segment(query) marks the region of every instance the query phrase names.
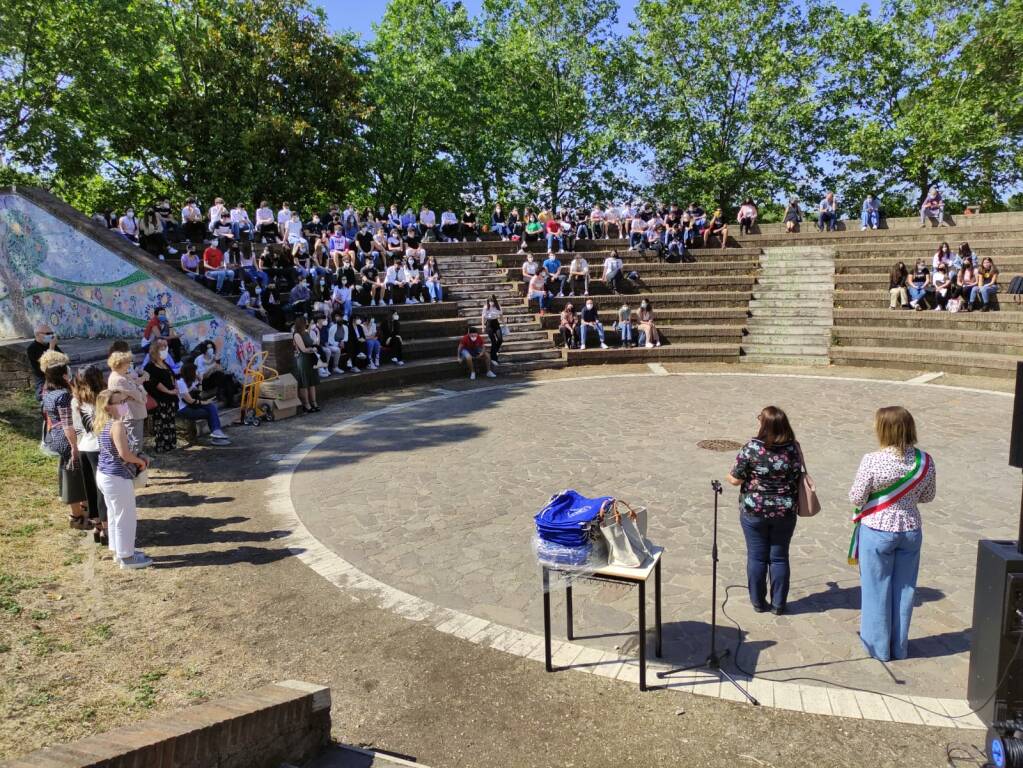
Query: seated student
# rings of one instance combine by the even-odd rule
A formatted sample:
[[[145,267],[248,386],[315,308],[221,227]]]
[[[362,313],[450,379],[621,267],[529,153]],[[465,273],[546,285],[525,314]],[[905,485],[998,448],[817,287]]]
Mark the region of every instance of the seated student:
[[[585,258],[578,254],[576,254],[570,263],[568,271],[570,296],[574,296],[581,289],[582,295],[588,295],[589,277],[589,265]]]
[[[317,309],[312,313],[312,321],[308,329],[312,348],[315,358],[313,362],[320,380],[328,378],[331,374],[330,363],[331,354],[327,347],[328,338],[327,319],[325,315]]]
[[[666,260],[676,258],[680,261],[687,262],[691,260],[688,253],[685,245],[684,234],[681,222],[672,225],[665,235],[665,242],[667,246],[667,253]]]
[[[553,251],[555,241],[556,242],[560,253],[564,253],[564,242],[562,234],[562,224],[557,218],[552,216],[545,224],[548,251]]]
[[[407,302],[409,297],[408,292],[408,283],[406,273],[399,258],[394,258],[392,261],[385,274],[384,281],[387,298],[387,304],[392,305],[395,303],[402,304]]]
[[[331,319],[327,330],[325,347],[328,353],[328,368],[333,374],[342,375],[345,371],[341,364],[342,359],[346,361],[346,367],[350,370],[353,366],[349,352],[349,333],[348,316],[339,309],[335,309],[331,314]]]
[[[224,254],[217,246],[212,244],[204,250],[203,257],[203,261],[205,269],[205,276],[207,280],[215,280],[217,293],[222,293],[226,281],[234,282],[235,274],[233,270],[224,267]]]
[[[951,289],[952,283],[945,264],[940,262],[932,275],[932,281],[934,290],[933,294],[935,305],[933,309],[938,312],[946,309],[949,298],[951,298]]]
[[[252,241],[252,232],[253,226],[243,202],[238,202],[234,208],[230,210],[230,221],[235,241],[240,242],[243,240]]]
[[[622,288],[623,274],[623,262],[616,250],[612,250],[604,262],[602,279],[603,279],[613,294],[619,294]]]
[[[203,221],[202,213],[196,203],[194,198],[188,198],[184,206],[181,211],[181,227],[183,235],[188,242],[196,244],[203,242],[206,234],[206,227]]]
[[[388,230],[402,230],[401,219],[401,215],[396,204],[392,203],[387,214],[386,221],[386,226]]]
[[[419,232],[424,241],[433,241],[438,239],[438,234],[436,230],[436,216],[433,210],[424,204],[420,209],[419,220]]]
[[[588,215],[588,225],[586,219],[581,220],[580,225],[587,227],[588,235],[593,239],[600,239],[606,237],[605,216],[602,207],[598,204],[594,204]]]
[[[267,201],[263,200],[256,212],[256,219],[255,223],[256,231],[256,236],[264,243],[271,242],[273,243],[280,242],[279,232],[274,214]]]
[[[578,325],[577,315],[574,310],[572,303],[568,301],[560,315],[559,329],[564,345],[567,349],[573,349],[577,347],[576,338],[576,332]]]
[[[341,258],[345,255],[351,252],[351,245],[343,232],[341,224],[336,224],[328,237],[327,246],[328,255],[335,264],[339,263]]]
[[[416,232],[417,237],[420,237],[416,225],[416,216],[411,206],[410,205],[400,217],[399,228],[403,231],[412,230]]]
[[[588,332],[596,331],[602,349],[609,348],[605,342],[604,330],[599,320],[598,314],[593,299],[587,300],[581,313],[580,336],[581,344],[580,348],[585,350],[587,346],[587,338]]]
[[[495,378],[496,375],[491,368],[491,361],[486,349],[484,337],[478,331],[476,327],[470,326],[467,334],[460,338],[457,353],[458,360],[464,363],[469,371],[469,380],[476,380],[477,366],[481,367],[489,378]]]
[[[561,297],[564,293],[565,284],[568,279],[567,270],[558,258],[552,251],[547,251],[547,257],[541,266],[547,271],[548,277],[548,284],[547,288],[551,295]]]
[[[368,301],[371,306],[377,306],[378,302],[382,305],[384,301],[385,286],[384,279],[380,272],[372,261],[368,261],[360,271],[361,299],[361,303],[366,304]]]
[[[524,243],[535,243],[539,240],[544,231],[544,223],[540,221],[534,213],[528,213],[524,230]]]
[[[609,202],[606,206],[603,212],[604,226],[604,233],[605,239],[611,239],[611,233],[613,228],[616,238],[620,238],[622,234],[620,223],[620,210],[613,202]]]
[[[576,233],[578,224],[578,221],[574,211],[560,211],[557,217],[560,225],[562,242],[564,250],[571,252],[575,250],[575,244],[577,237]]]
[[[397,229],[392,229],[388,235],[386,241],[388,259],[395,257],[403,257],[405,250],[405,244],[403,239]]]
[[[424,298],[425,290],[422,274],[419,266],[419,262],[414,255],[407,255],[404,262],[404,271],[407,283],[407,294],[406,303],[410,303],[414,304],[428,301]]]
[[[932,270],[937,270],[940,265],[944,265],[953,279],[958,268],[955,264],[955,258],[947,241],[943,241],[939,246],[932,258]]]
[[[541,268],[530,280],[527,286],[527,303],[535,298],[539,304],[539,313],[542,318],[544,316],[549,302],[547,288],[547,278],[548,274],[545,269]]]
[[[802,219],[802,215],[798,197],[792,197],[788,202],[785,209],[783,217],[783,222],[785,225],[787,233],[793,233],[798,232]]]
[[[751,198],[746,198],[740,207],[738,214],[738,223],[740,227],[740,234],[751,234],[752,227],[755,225],[758,214],[758,208]]]
[[[890,309],[905,308],[909,308],[908,289],[907,291],[908,279],[908,271],[904,263],[900,261],[891,269],[889,283]]]
[[[861,232],[869,228],[875,230],[878,228],[880,220],[880,201],[872,194],[868,194],[862,205],[861,212]]]
[[[181,255],[180,262],[182,271],[190,278],[197,281],[201,280],[201,276],[199,272],[199,266],[201,261],[195,249],[195,246],[189,245],[185,253]]]
[[[248,314],[268,323],[268,316],[262,305],[262,298],[261,296],[263,289],[258,283],[252,286],[243,282],[241,288],[239,298],[236,304],[240,309]]]
[[[991,299],[998,292],[998,281],[999,271],[990,257],[985,257],[982,261],[980,267],[977,271],[977,285],[971,289],[968,301],[970,306],[975,306],[977,297],[981,298],[981,312],[989,312]]]
[[[967,257],[962,259],[962,264],[958,273],[956,283],[958,296],[962,298],[964,304],[963,309],[967,312],[971,312],[973,308],[971,299],[978,284],[978,278],[977,269],[974,265],[972,258]]]
[[[629,251],[643,250],[642,249],[646,239],[646,222],[638,215],[631,219],[629,239]]]
[[[124,216],[120,217],[117,222],[117,227],[116,231],[131,242],[137,244],[139,241],[139,224],[132,208],[128,208]]]
[[[302,315],[309,311],[312,294],[307,278],[301,277],[288,294],[288,302],[284,308],[296,315]]]
[[[471,239],[476,241],[480,241],[478,226],[475,212],[471,206],[465,208],[461,220],[461,228],[460,232],[463,242],[467,242]]]
[[[509,237],[507,222],[507,217],[500,203],[495,204],[491,217],[491,231],[495,234],[499,236],[502,241],[507,241]]]
[[[192,353],[192,360],[196,368],[203,392],[215,392],[217,397],[225,408],[233,407],[235,397],[240,389],[238,382],[234,378],[221,364],[219,360],[215,343],[211,339],[200,343]]]
[[[652,348],[661,346],[660,334],[656,326],[654,318],[654,312],[651,301],[644,299],[641,302],[638,314],[638,324],[639,338],[637,343],[644,343],[646,348]]]
[[[152,316],[144,328],[142,345],[143,349],[149,347],[157,338],[165,339],[174,358],[180,360],[182,352],[182,346],[180,338],[172,326],[167,315],[166,307],[158,306],[153,309]]]
[[[619,348],[631,346],[636,346],[633,342],[632,325],[633,319],[631,310],[627,303],[623,303],[622,307],[618,311],[615,326],[620,335],[620,339]]]
[[[205,421],[209,424],[211,438],[221,442],[231,442],[222,429],[218,410],[213,398],[203,399],[199,386],[199,381],[195,364],[187,363],[181,368],[181,376],[177,379],[176,384],[179,399],[178,416],[190,421]]]
[[[152,255],[164,260],[166,254],[174,255],[178,252],[168,244],[164,231],[164,226],[155,209],[151,206],[146,211],[139,225],[139,242],[143,249]]]
[[[263,255],[254,255],[251,242],[244,242],[239,250],[238,264],[240,272],[251,280],[257,283],[265,290],[269,283],[269,276],[264,267]]]
[[[459,225],[457,216],[449,207],[441,214],[441,232],[444,242],[453,242],[457,241],[459,230]]]
[[[532,253],[527,253],[526,258],[523,262],[521,268],[522,281],[528,284],[537,273],[540,267],[536,262]]]
[[[928,291],[932,290],[930,271],[923,259],[917,259],[913,272],[911,273],[907,287],[910,295],[910,304],[916,311],[921,311],[926,308]]]
[[[720,242],[720,248],[724,250],[727,246],[728,234],[728,226],[723,217],[721,209],[719,208],[714,211],[703,232],[703,237],[705,246],[709,246],[710,240],[716,237]]]
[[[820,231],[835,231],[837,228],[837,204],[835,198],[834,193],[829,191],[819,203],[817,229]]]
[[[342,314],[350,316],[356,303],[354,299],[354,287],[356,283],[355,271],[349,265],[342,261],[342,268],[337,274],[337,278],[331,289],[330,302],[333,309],[341,310]]]
[[[391,315],[389,322],[386,323],[383,335],[384,341],[382,345],[388,348],[391,362],[396,365],[400,366],[404,365],[403,356],[403,340],[401,336],[400,323],[400,317],[398,312],[394,311]]]
[[[944,202],[941,194],[936,186],[932,186],[924,200],[920,210],[920,228],[926,227],[928,218],[933,219],[941,226],[948,226],[943,217],[944,207]]]
[[[218,218],[211,226],[211,232],[219,248],[223,251],[227,251],[234,244],[235,240],[230,220],[230,214],[228,210],[222,207],[221,211]]]
[[[697,236],[701,233],[706,223],[706,214],[704,209],[697,202],[692,202],[687,208],[683,217],[684,222],[688,218],[688,227],[685,231],[685,242],[687,247],[692,247],[696,241]]]
[[[644,233],[643,239],[640,245],[640,253],[644,253],[648,250],[652,250],[659,259],[664,259],[666,253],[666,249],[664,241],[664,234],[661,227],[653,226],[649,226]]]

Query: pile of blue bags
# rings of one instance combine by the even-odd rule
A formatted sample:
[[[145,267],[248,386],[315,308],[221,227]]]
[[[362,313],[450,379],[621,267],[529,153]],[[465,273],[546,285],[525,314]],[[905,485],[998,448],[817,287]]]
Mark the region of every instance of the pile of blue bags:
[[[603,507],[614,501],[610,496],[592,498],[584,497],[576,491],[570,489],[554,495],[535,517],[536,533],[535,548],[538,560],[543,564],[554,566],[584,566],[589,559],[592,549],[590,531],[596,527],[598,515]]]

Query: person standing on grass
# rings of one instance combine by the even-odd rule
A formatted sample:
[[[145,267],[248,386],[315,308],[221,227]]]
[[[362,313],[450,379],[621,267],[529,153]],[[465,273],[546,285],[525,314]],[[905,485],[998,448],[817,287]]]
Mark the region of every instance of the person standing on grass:
[[[120,406],[124,405],[127,396],[118,390],[103,390],[97,397],[93,430],[99,442],[97,485],[106,501],[108,515],[109,545],[121,569],[142,569],[152,565],[152,560],[135,548],[137,514],[134,481],[135,475],[148,467],[147,461],[131,449],[125,424],[119,416]]]
[[[44,440],[45,445],[51,453],[58,456],[58,491],[62,502],[69,507],[69,527],[81,530],[89,529],[90,524],[86,517],[84,505],[87,499],[79,468],[81,460],[72,415],[72,395],[70,390],[69,359],[64,353],[48,350],[39,358],[39,364],[44,376],[42,410],[48,425]]]
[[[88,517],[93,526],[94,542],[106,545],[108,542],[105,528],[107,521],[107,512],[104,497],[98,490],[96,482],[96,474],[98,469],[99,443],[93,431],[96,398],[104,388],[104,381],[102,372],[98,366],[89,366],[84,369],[80,369],[71,384],[72,398],[71,402],[72,420],[77,438],[78,453],[81,459],[79,464],[88,508]]]
[[[154,399],[156,406],[152,412],[152,425],[156,453],[164,453],[175,449],[177,436],[176,421],[178,406],[178,396],[174,374],[168,363],[169,349],[166,339],[159,338],[153,343],[145,370],[149,377],[145,384],[146,392]]]
[[[922,521],[918,505],[932,501],[936,494],[936,470],[931,456],[917,447],[917,429],[912,415],[902,406],[880,408],[875,414],[874,428],[880,449],[863,457],[848,495],[855,508],[853,520],[858,524],[850,550],[850,561],[859,560],[861,587],[861,614],[860,637],[863,647],[872,657],[882,661],[907,658],[909,627],[912,615],[922,542]]]

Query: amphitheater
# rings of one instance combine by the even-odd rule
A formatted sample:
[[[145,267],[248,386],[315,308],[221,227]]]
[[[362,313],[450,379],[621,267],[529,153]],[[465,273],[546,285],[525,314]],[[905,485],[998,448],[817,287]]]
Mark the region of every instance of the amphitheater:
[[[895,261],[930,260],[940,241],[969,242],[976,255],[994,258],[1003,287],[1023,271],[1023,214],[982,214],[921,230],[916,219],[890,219],[876,230],[788,233],[772,223],[721,248],[692,250],[693,263],[669,263],[630,251],[623,240],[577,241],[591,268],[590,294],[598,306],[611,349],[566,350],[560,346],[556,312],[543,316],[523,298],[519,244],[489,239],[479,243],[427,244],[440,266],[446,301],[401,307],[406,365],[328,379],[320,385],[325,417],[273,425],[281,444],[265,445],[245,432],[241,445],[277,467],[264,486],[269,523],[289,532],[282,544],[334,586],[357,599],[472,643],[542,663],[540,583],[529,545],[530,515],[551,493],[568,486],[595,492],[613,482],[615,493],[655,509],[650,536],[665,548],[665,653],[654,668],[699,662],[709,631],[708,483],[730,469],[731,454],[700,450],[701,441],[747,439],[760,406],[775,401],[792,415],[826,505],[820,518],[800,524],[793,550],[792,616],[757,618],[743,598],[744,547],[729,495],[722,521],[722,586],[728,588],[722,641],[736,653],[738,678],[768,706],[816,714],[968,729],[983,727],[965,702],[976,539],[1012,537],[1019,475],[1005,466],[1012,382],[1023,346],[1021,306],[1003,292],[995,312],[960,314],[888,310],[887,275]],[[290,369],[290,338],[238,311],[230,302],[187,280],[168,262],[155,261],[40,190],[0,191],[1,254],[21,282],[0,296],[6,342],[0,350],[0,372],[12,380],[27,323],[49,321],[63,338],[138,335],[155,297],[170,303],[181,335],[225,336],[238,360],[262,347],[282,374]],[[861,452],[871,449],[870,416],[877,405],[905,403],[920,419],[922,439],[944,473],[938,501],[927,510],[928,538],[909,659],[894,672],[865,658],[857,644],[858,580],[841,555],[848,536],[846,491]],[[572,643],[559,636],[554,648],[555,665],[636,684],[633,595],[581,589],[577,617],[586,634]],[[498,295],[510,326],[497,381],[468,382],[454,355],[457,342],[490,294]],[[630,306],[649,298],[665,343],[659,348],[619,348],[611,326],[620,301],[597,278],[611,248],[624,258]],[[696,672],[668,682],[671,689],[734,700],[735,690]],[[68,341],[78,362],[97,359],[104,342]],[[356,314],[382,317],[390,307],[361,307]],[[22,301],[20,319],[8,308]]]

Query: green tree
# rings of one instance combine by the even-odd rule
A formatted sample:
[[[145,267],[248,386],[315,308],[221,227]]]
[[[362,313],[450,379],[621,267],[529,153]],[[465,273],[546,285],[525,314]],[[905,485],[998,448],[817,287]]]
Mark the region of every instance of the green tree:
[[[839,106],[835,144],[850,185],[862,191],[905,193],[910,209],[919,205],[931,185],[940,183],[967,197],[990,204],[997,196],[997,188],[1009,181],[1013,173],[1006,112],[1014,112],[1018,120],[1018,72],[1009,73],[1005,63],[990,58],[985,49],[992,37],[1001,38],[1002,19],[991,16],[991,9],[940,0],[887,0],[878,11],[864,10],[854,15],[834,14],[831,32],[824,37],[828,76],[826,91],[852,96]],[[1016,91],[1004,91],[1010,78],[1016,79]],[[988,31],[983,39],[977,35],[978,23]]]
[[[613,79],[621,50],[614,34],[618,8],[616,0],[487,0],[484,4],[483,45],[493,52],[491,87],[480,99],[490,98],[501,113],[502,140],[513,148],[517,185],[529,196],[549,199],[555,207],[564,200],[591,200],[622,187],[613,165],[622,156],[622,135],[614,129],[618,106]]]
[[[769,0],[738,3],[727,0],[639,0],[630,48],[635,54],[629,91],[641,138],[653,152],[650,167],[655,193],[665,198],[710,201],[727,211],[748,195],[764,201],[785,190],[800,189],[817,177],[827,136],[826,106],[817,87],[817,34],[823,27],[824,11],[815,4]]]

